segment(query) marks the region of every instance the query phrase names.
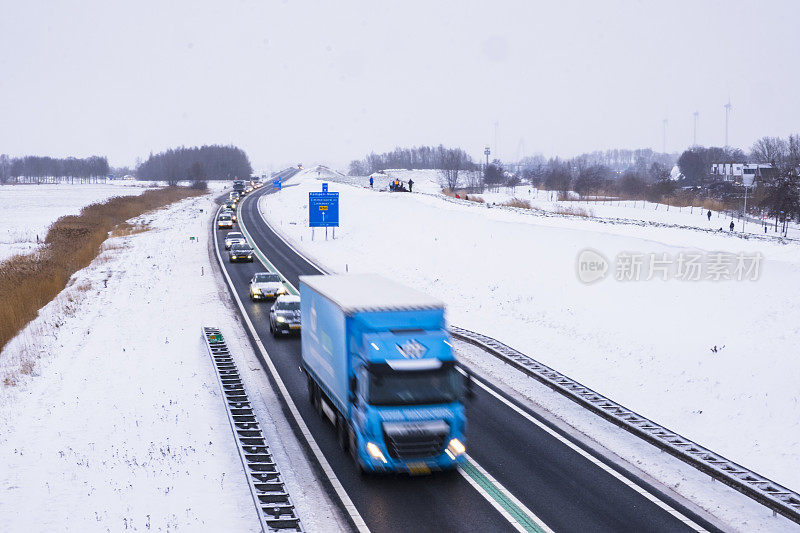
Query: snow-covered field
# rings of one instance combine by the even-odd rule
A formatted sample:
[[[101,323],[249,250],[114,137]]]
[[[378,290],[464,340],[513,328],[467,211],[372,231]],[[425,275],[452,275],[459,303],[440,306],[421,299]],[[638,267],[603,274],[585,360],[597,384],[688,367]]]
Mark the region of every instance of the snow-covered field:
[[[800,303],[797,299],[800,246],[681,228],[607,223],[575,217],[544,217],[522,211],[448,200],[427,194],[394,194],[334,183],[330,187],[341,192],[341,225],[334,240],[324,240],[324,231],[317,230],[313,243],[308,225],[308,191],[321,189],[315,168],[293,177],[279,194],[263,196],[260,207],[267,220],[303,252],[335,272],[379,272],[447,300],[450,322],[497,338],[679,433],[794,489],[800,489],[800,361],[796,356],[800,340]],[[757,280],[711,280],[718,251],[741,255],[760,267]],[[608,260],[607,278],[587,286],[576,275],[578,254],[587,247],[596,250]],[[656,268],[650,281],[646,262],[639,281],[617,281],[618,270],[624,275],[625,257],[650,261],[649,253],[672,262],[665,282]],[[675,280],[676,264],[697,253],[705,262],[700,281]]]
[[[24,254],[36,249],[38,240],[43,241],[50,225],[62,216],[78,214],[82,208],[92,203],[101,202],[115,196],[137,195],[142,193],[146,188],[115,184],[45,184],[41,185],[8,185],[0,186],[0,261],[16,254]]]
[[[50,225],[62,216],[78,214],[82,208],[93,203],[102,202],[116,196],[139,195],[150,187],[163,186],[167,183],[144,181],[124,181],[120,180],[105,184],[72,184],[6,185],[0,186],[0,262],[13,255],[29,253],[37,248],[37,239],[43,241]],[[230,187],[231,183],[211,181],[208,186],[212,190],[220,190],[225,187]]]
[[[220,326],[241,369],[254,407],[301,516],[314,530],[315,518],[330,525],[336,517],[281,413],[281,409],[249,347],[249,343],[210,265],[208,240],[211,209],[215,208],[209,197],[191,199],[140,218],[150,228],[145,232],[106,241],[103,252],[90,266],[76,273],[69,287],[41,311],[39,316],[0,353],[0,531],[255,531],[257,517],[218,388],[216,375],[200,334],[201,325]]]

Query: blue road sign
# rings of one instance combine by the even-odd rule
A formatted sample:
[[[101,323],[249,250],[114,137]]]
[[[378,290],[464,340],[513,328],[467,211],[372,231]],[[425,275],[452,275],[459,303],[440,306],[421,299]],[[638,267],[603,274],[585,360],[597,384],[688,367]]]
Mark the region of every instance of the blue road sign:
[[[273,188],[280,190],[281,188],[281,179],[279,178],[275,179],[273,179]]]
[[[339,192],[309,192],[309,227],[339,227]]]
[[[328,183],[322,183],[322,192],[328,192]]]

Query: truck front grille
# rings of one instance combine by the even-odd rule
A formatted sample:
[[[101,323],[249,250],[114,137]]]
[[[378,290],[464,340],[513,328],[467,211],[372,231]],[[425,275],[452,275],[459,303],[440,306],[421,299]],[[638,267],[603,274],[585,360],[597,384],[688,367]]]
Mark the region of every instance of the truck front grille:
[[[446,437],[449,433],[449,426],[443,421],[404,424],[400,423],[384,424],[384,438],[390,458],[398,459],[407,459],[433,457],[440,455],[444,449]]]

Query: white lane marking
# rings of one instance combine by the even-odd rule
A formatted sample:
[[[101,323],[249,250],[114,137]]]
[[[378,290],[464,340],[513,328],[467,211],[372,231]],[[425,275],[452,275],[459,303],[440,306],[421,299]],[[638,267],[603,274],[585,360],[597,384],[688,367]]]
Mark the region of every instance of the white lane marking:
[[[482,467],[470,456],[466,454],[466,459],[493,485],[499,490],[524,513],[546,533],[555,533],[539,517],[532,512],[508,490]],[[528,530],[515,519],[489,494],[466,472],[459,468],[459,473],[497,510],[519,531],[526,533]]]
[[[268,195],[264,194],[259,197],[257,202],[256,209],[265,224],[277,237],[300,257],[322,274],[328,274],[330,273],[311,260],[297,249],[272,226],[264,215],[261,209],[261,201]]]
[[[571,449],[614,477],[686,525],[695,531],[708,533],[705,529],[649,492],[581,448],[497,393],[473,376],[473,381],[486,391],[529,421],[536,425]]]
[[[330,465],[308,429],[282,380],[270,358],[244,307],[231,279],[224,265],[219,251],[217,233],[215,228],[214,233],[214,242],[216,254],[222,271],[232,291],[235,300],[263,358],[267,363],[269,369],[301,432],[338,496],[351,519],[360,533],[369,533],[369,529]]]

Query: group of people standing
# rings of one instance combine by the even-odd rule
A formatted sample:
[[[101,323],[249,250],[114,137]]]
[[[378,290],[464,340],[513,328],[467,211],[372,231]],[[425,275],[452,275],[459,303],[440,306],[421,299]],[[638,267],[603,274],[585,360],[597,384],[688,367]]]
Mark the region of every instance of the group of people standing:
[[[405,192],[406,190],[404,184],[398,178],[392,178],[389,183],[389,190],[392,192]],[[413,192],[413,186],[414,182],[411,178],[407,181],[408,188],[407,192]],[[371,175],[369,181],[370,188],[374,188],[374,179]]]

